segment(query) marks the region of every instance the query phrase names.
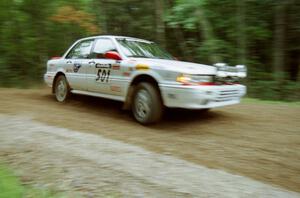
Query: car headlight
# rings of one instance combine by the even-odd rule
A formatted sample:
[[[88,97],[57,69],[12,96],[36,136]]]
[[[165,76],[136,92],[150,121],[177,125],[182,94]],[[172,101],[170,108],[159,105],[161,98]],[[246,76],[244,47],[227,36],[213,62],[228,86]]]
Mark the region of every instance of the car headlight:
[[[204,75],[199,75],[183,74],[179,74],[181,75],[177,76],[176,81],[181,83],[185,85],[197,85],[213,83],[214,78],[212,77],[214,76]]]

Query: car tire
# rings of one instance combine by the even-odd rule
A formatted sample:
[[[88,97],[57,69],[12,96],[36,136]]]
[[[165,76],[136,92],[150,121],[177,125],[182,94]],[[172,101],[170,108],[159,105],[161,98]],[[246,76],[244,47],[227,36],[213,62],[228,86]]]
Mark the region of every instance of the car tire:
[[[207,109],[203,109],[199,110],[204,113],[205,113],[211,110],[209,109],[211,108],[205,108]]]
[[[144,82],[139,84],[138,84],[134,92],[133,97],[133,102],[131,107],[134,118],[140,123],[144,125],[155,123],[159,121],[162,118],[164,106],[163,106],[161,98],[159,91],[156,87],[149,83]]]
[[[64,75],[61,75],[56,78],[55,83],[54,91],[55,97],[58,102],[66,102],[67,100],[70,96],[70,88],[66,78]]]

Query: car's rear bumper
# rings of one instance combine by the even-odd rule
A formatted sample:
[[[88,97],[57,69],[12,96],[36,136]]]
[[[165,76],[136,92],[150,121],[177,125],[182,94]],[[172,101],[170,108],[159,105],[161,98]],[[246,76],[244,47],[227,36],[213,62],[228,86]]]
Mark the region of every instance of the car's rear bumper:
[[[162,94],[162,96],[165,106],[175,108],[198,109],[203,109],[219,107],[224,106],[231,105],[239,103],[241,98],[246,94],[246,87],[243,85],[227,85],[205,86],[193,86],[171,85],[165,85],[161,84],[160,87]]]
[[[52,87],[54,78],[55,77],[55,73],[50,73],[48,72],[44,74],[44,82],[50,87]]]

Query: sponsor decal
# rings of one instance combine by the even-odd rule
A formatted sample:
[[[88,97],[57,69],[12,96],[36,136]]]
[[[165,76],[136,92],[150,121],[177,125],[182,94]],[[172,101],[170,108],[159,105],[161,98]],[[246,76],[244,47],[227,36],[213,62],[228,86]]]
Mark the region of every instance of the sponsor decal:
[[[148,65],[142,64],[138,64],[135,66],[136,70],[149,70],[150,69]]]
[[[112,66],[113,71],[114,70],[120,70],[120,65],[116,65],[118,64]]]
[[[123,76],[129,77],[131,73],[129,72],[123,72]]]
[[[122,91],[121,90],[121,87],[117,86],[114,86],[114,85],[110,87],[111,89],[111,91],[118,92]]]
[[[113,64],[104,64],[98,63],[94,66],[97,68],[110,69],[111,69],[112,65]]]
[[[73,67],[73,70],[76,74],[78,72],[81,66],[81,64],[77,63],[75,63]]]

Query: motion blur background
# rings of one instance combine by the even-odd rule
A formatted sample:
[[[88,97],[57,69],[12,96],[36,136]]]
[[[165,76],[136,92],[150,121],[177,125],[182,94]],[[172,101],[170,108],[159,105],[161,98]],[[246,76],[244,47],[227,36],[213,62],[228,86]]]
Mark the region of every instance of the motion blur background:
[[[249,70],[249,76],[245,83],[248,85],[248,96],[263,99],[294,101],[300,99],[300,8],[300,0],[160,0],[149,1],[131,0],[31,0],[0,0],[0,87],[31,87],[42,83],[42,76],[45,71],[46,62],[50,57],[62,55],[69,46],[76,40],[83,37],[102,34],[132,36],[155,41],[181,60],[210,64],[218,62],[225,62],[232,65],[241,64],[247,65]]]

